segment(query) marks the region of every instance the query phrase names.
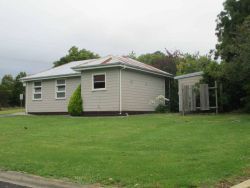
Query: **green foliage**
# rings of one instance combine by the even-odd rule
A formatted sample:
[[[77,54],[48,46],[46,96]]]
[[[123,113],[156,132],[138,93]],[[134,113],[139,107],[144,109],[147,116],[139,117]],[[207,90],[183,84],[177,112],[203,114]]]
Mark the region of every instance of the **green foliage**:
[[[12,75],[6,75],[2,78],[0,86],[0,107],[17,106],[21,105],[20,104],[19,95],[23,93],[24,93],[24,88],[22,83],[19,79],[27,75],[26,74],[25,72],[20,72],[14,79]]]
[[[82,114],[83,110],[83,104],[81,96],[81,86],[80,84],[73,94],[70,99],[68,106],[68,111],[71,116],[80,116]]]
[[[19,80],[27,75],[26,74],[25,72],[20,72],[16,77],[15,79],[13,91],[12,89],[12,105],[16,106],[17,104],[19,107],[20,103],[20,94],[24,94],[25,93],[25,89],[22,82]]]
[[[169,110],[168,109],[167,105],[160,103],[160,105],[159,103],[155,109],[155,112],[158,113],[165,113]]]
[[[224,10],[219,14],[217,22],[217,29],[218,43],[216,47],[216,56],[220,57],[223,61],[221,64],[221,70],[219,79],[223,85],[223,87],[225,98],[224,102],[227,110],[232,110],[240,108],[243,108],[247,110],[250,105],[250,90],[249,86],[250,80],[250,65],[249,61],[250,57],[250,1],[248,0],[227,0],[224,4]]]
[[[216,50],[216,55],[221,57],[221,58],[227,62],[231,62],[234,58],[237,53],[236,54],[237,48],[236,44],[238,43],[234,40],[239,33],[238,32],[238,27],[242,25],[245,20],[250,14],[250,1],[248,0],[226,0],[224,3],[224,10],[218,15],[217,22],[216,32],[218,39],[218,43],[216,46],[217,52]]]
[[[187,54],[182,55],[182,56],[179,60],[178,64],[177,65],[177,75],[179,75],[191,73],[200,71],[204,71],[204,69],[212,63],[214,63],[214,62],[211,58],[211,57],[207,55],[203,56],[202,56],[198,54],[192,55],[187,53]]]
[[[15,81],[14,80],[12,76],[13,75],[6,75],[2,78],[0,86],[0,107],[6,107],[11,105],[12,101],[11,102],[12,97],[12,93],[14,86]]]
[[[180,56],[180,52],[178,51],[176,51],[172,53],[167,50],[166,49],[166,54],[160,51],[157,51],[153,53],[149,53],[140,55],[137,59],[138,60],[145,63],[153,66],[162,70],[170,73],[174,75],[175,75],[177,70],[176,65],[179,60]]]
[[[60,59],[60,60],[54,62],[54,67],[56,67],[70,62],[75,61],[91,59],[99,58],[99,55],[85,49],[82,49],[80,50],[76,47],[74,46],[70,48],[67,55],[61,58]]]

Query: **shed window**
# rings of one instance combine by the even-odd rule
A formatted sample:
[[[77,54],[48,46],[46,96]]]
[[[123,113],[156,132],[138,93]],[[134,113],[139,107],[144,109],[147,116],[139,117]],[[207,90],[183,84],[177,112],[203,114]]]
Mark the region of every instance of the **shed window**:
[[[93,75],[93,88],[94,90],[98,90],[105,89],[106,87],[106,75],[104,74],[96,74],[98,75]]]
[[[42,82],[40,81],[36,81],[34,82],[33,91],[33,100],[41,100],[42,98]]]
[[[66,97],[66,81],[64,80],[56,80],[56,99],[65,99]]]

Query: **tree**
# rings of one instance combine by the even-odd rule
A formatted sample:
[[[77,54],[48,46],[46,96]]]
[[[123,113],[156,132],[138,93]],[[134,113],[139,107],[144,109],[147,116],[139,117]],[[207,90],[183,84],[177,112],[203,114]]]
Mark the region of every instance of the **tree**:
[[[249,65],[250,43],[250,0],[227,0],[224,4],[224,9],[219,15],[217,21],[217,30],[218,43],[216,46],[216,57],[221,57],[223,62],[221,63],[222,69],[221,79],[223,83],[224,92],[227,100],[225,104],[228,110],[231,110],[240,108],[244,108],[250,112],[250,85],[249,87],[250,79],[250,69]]]
[[[12,91],[14,87],[14,80],[12,76],[13,75],[6,75],[2,78],[0,88],[0,107],[3,106],[1,107],[5,106],[9,106],[11,101],[12,95]]]
[[[237,50],[235,44],[236,41],[232,39],[235,39],[237,35],[237,30],[238,28],[245,20],[250,14],[250,1],[248,0],[226,0],[224,4],[224,9],[218,16],[217,21],[216,34],[218,38],[218,43],[216,46],[217,51],[216,52],[217,57],[219,56],[224,60],[227,62],[231,62],[234,57],[235,57],[235,53]]]
[[[25,89],[22,82],[19,80],[27,75],[26,74],[25,72],[20,72],[16,77],[14,83],[14,87],[12,91],[12,97],[11,104],[15,106],[19,106],[20,104],[20,94],[24,94],[24,91]]]
[[[198,53],[193,55],[186,53],[188,54],[184,54],[180,59],[177,65],[177,75],[186,74],[200,71],[204,71],[204,70],[212,61],[211,57],[207,55],[203,56],[199,55]]]
[[[54,62],[54,67],[56,67],[70,62],[75,61],[91,59],[99,58],[99,55],[85,49],[82,49],[80,50],[76,47],[74,46],[70,48],[67,55],[63,57],[62,57],[57,61]]]
[[[180,52],[178,51],[176,51],[172,53],[167,50],[166,49],[166,54],[160,51],[157,51],[153,53],[149,53],[140,55],[137,59],[140,61],[153,66],[159,69],[175,75],[177,70],[176,66],[178,59],[179,61]]]

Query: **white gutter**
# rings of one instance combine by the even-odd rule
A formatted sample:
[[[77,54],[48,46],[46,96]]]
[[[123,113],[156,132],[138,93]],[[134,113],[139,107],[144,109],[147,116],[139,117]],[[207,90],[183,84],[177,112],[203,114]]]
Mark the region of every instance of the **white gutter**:
[[[82,75],[79,73],[72,73],[74,74],[69,74],[55,75],[51,76],[37,77],[31,78],[33,77],[29,78],[30,77],[25,78],[25,77],[21,79],[19,79],[23,82],[31,81],[42,80],[51,79],[62,78],[73,77],[77,77]]]
[[[27,103],[28,99],[28,85],[29,84],[25,83],[25,105],[24,103],[25,107],[25,111],[27,115],[28,113],[28,107]]]
[[[120,69],[119,80],[120,84],[119,82],[119,107],[120,109],[119,108],[120,114],[121,116],[122,112],[122,69],[123,71],[126,67],[124,64],[123,68]]]

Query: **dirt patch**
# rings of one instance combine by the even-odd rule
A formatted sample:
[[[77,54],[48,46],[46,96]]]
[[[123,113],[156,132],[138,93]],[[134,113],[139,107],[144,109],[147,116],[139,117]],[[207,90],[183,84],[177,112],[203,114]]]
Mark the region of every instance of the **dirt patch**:
[[[215,187],[218,188],[229,188],[240,183],[245,181],[249,179],[250,179],[250,168],[248,169],[247,169],[243,171],[243,175],[241,176],[236,177],[232,177],[228,179],[222,180],[217,183]]]

